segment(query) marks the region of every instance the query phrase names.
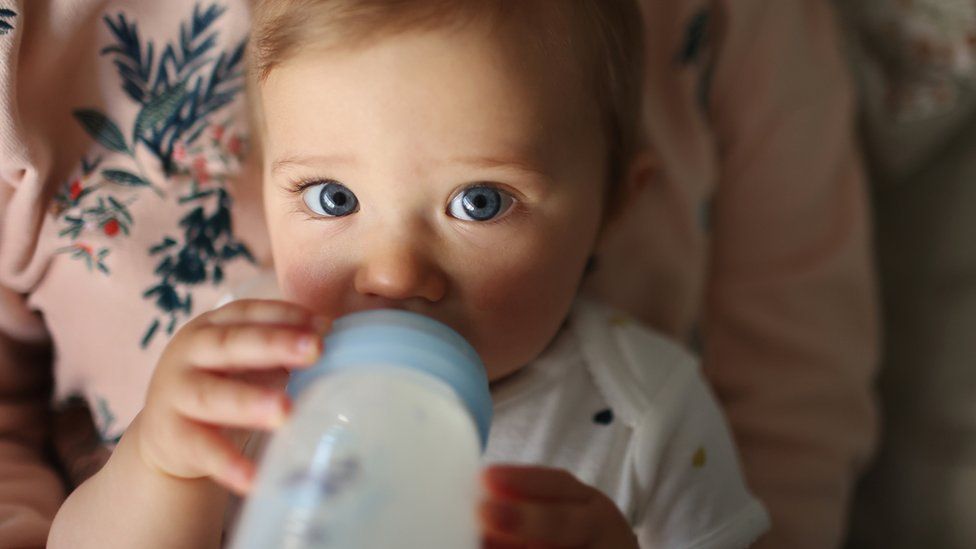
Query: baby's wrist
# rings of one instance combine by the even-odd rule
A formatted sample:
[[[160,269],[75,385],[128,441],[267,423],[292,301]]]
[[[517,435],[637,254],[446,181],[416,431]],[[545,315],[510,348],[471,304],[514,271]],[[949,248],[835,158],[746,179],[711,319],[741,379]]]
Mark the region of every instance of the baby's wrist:
[[[143,439],[141,413],[134,418],[120,440],[106,466],[111,469],[110,475],[120,477],[118,481],[130,486],[150,486],[157,490],[171,492],[180,499],[197,499],[190,494],[198,493],[207,499],[212,499],[211,493],[225,491],[207,477],[193,478],[184,478],[166,471],[146,450],[146,445]]]

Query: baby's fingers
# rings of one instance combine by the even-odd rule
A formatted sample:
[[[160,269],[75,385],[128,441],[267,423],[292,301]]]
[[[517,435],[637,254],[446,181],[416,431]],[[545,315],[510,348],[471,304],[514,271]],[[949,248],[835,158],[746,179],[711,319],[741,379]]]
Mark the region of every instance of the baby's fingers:
[[[232,302],[208,314],[206,320],[213,324],[239,324],[246,323],[279,324],[311,328],[323,333],[331,323],[325,319],[315,315],[307,309],[294,303],[276,300],[265,300],[247,299]]]
[[[202,370],[189,370],[184,375],[188,377],[173,391],[172,404],[176,412],[188,419],[209,424],[231,427],[268,429],[276,427],[283,423],[290,410],[290,402],[284,393],[233,378],[221,377]]]
[[[189,428],[184,431],[180,444],[192,455],[204,474],[209,476],[215,481],[240,495],[245,495],[250,489],[255,472],[255,467],[253,463],[242,455],[239,449],[229,440],[220,434],[216,428],[200,424],[188,423]]]
[[[280,365],[305,366],[312,364],[322,352],[322,339],[315,331],[296,327],[247,324],[209,325],[195,330],[185,343],[187,350],[186,360],[193,366],[206,369],[237,369],[266,368]]]
[[[583,502],[589,500],[596,490],[581,482],[566,470],[546,467],[513,465],[492,465],[483,472],[483,483],[488,492],[493,494],[512,497],[545,500],[561,500]]]
[[[479,510],[481,521],[491,543],[503,547],[513,543],[523,543],[538,544],[545,547],[569,548],[574,547],[590,547],[600,527],[594,521],[595,511],[588,503],[537,503],[498,499],[491,499],[481,503]]]
[[[505,543],[527,543],[533,547],[577,547],[622,549],[638,547],[632,529],[613,501],[600,491],[582,482],[565,470],[533,466],[509,465],[495,465],[485,469],[483,481],[488,499],[481,504],[479,511],[482,526],[489,546],[505,547]]]

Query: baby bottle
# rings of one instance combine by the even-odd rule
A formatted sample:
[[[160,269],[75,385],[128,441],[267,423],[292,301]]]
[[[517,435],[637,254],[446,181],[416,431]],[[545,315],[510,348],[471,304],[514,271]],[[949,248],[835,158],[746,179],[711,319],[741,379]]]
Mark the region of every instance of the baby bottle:
[[[475,509],[479,491],[480,454],[486,444],[492,412],[491,401],[484,366],[473,348],[461,336],[439,321],[401,310],[374,310],[351,314],[337,320],[325,341],[323,357],[312,368],[294,373],[287,389],[295,403],[291,419],[273,435],[260,461],[254,487],[244,506],[232,539],[233,549],[295,549],[302,548],[383,549],[480,548]]]

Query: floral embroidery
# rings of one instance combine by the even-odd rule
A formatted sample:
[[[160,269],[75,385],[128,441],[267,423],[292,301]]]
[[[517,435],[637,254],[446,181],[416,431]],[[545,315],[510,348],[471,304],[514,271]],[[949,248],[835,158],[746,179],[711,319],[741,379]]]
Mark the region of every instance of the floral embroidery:
[[[128,147],[121,132],[116,131],[111,140],[118,152],[129,152],[138,143],[148,148],[160,162],[166,175],[171,176],[178,170],[172,155],[179,144],[192,144],[209,126],[209,116],[231,103],[243,86],[243,58],[246,42],[242,40],[229,52],[221,52],[213,58],[218,32],[212,26],[227,9],[214,4],[204,9],[196,4],[191,20],[180,24],[179,45],[167,44],[155,67],[154,44],[150,39],[143,47],[136,24],[127,20],[121,12],[114,21],[108,17],[104,18],[117,42],[101,51],[111,55],[121,77],[126,94],[142,107],[132,131],[132,147]]]
[[[248,248],[232,235],[231,198],[224,185],[228,175],[239,171],[246,144],[244,136],[232,130],[231,117],[215,123],[214,118],[243,90],[244,39],[228,51],[218,51],[215,24],[227,9],[215,3],[194,6],[192,15],[180,24],[178,41],[166,45],[159,56],[153,41],[140,38],[138,25],[123,13],[102,18],[114,40],[100,54],[109,57],[116,68],[126,96],[140,107],[132,125],[127,128],[97,108],[81,108],[74,111],[75,120],[99,145],[111,153],[111,161],[81,159],[81,174],[64,183],[52,202],[51,212],[62,225],[58,236],[72,239],[72,244],[57,250],[109,276],[111,270],[107,262],[112,239],[128,237],[135,221],[129,207],[149,190],[160,200],[171,200],[187,210],[179,222],[180,236],[166,235],[148,250],[148,255],[158,261],[154,274],[158,279],[142,293],[158,307],[160,315],[152,320],[140,343],[145,348],[162,326],[171,335],[178,321],[192,313],[191,287],[208,282],[221,283],[226,262],[240,258],[254,262]],[[163,178],[163,186],[154,183],[142,161],[150,155]]]
[[[82,175],[64,183],[53,199],[51,205],[51,212],[62,219],[64,226],[59,232],[59,236],[72,238],[73,244],[55,250],[60,254],[69,254],[74,259],[83,260],[90,271],[96,269],[107,275],[111,273],[105,261],[111,250],[103,245],[96,252],[91,244],[77,241],[85,230],[94,230],[108,238],[112,238],[121,233],[128,236],[133,219],[128,207],[132,199],[124,203],[113,196],[98,196],[86,201],[86,198],[101,187],[116,184],[108,178],[96,181],[98,176],[97,169],[101,162],[100,157],[93,162],[82,158]],[[114,170],[103,170],[109,173]]]
[[[207,137],[190,146],[179,144],[174,148],[174,166],[176,179],[189,179],[189,190],[178,198],[178,203],[195,205],[181,218],[182,240],[168,234],[149,250],[149,255],[160,258],[155,271],[158,281],[144,292],[143,297],[152,300],[162,314],[151,322],[140,343],[145,349],[164,323],[166,334],[171,335],[181,317],[188,317],[192,312],[192,295],[188,288],[208,282],[218,285],[224,280],[224,264],[240,257],[253,263],[254,259],[247,247],[233,236],[231,210],[232,200],[224,185],[227,173],[232,173],[243,159],[246,147],[244,136],[226,131],[225,123],[208,127]]]
[[[8,20],[16,17],[17,13],[10,9],[4,8],[0,8],[0,35],[6,35],[15,28]]]
[[[102,442],[106,444],[117,445],[121,438],[122,434],[120,433],[114,436],[110,435],[111,430],[115,422],[116,418],[109,408],[107,400],[101,397],[96,397],[97,407],[96,411],[98,418],[97,424],[99,436]]]
[[[229,195],[222,187],[214,190],[198,191],[198,195],[215,193],[217,197],[217,207],[209,213],[200,205],[181,219],[180,226],[184,229],[182,246],[174,237],[167,236],[150,250],[150,255],[162,255],[155,272],[160,278],[159,283],[146,290],[143,297],[155,300],[156,307],[163,312],[163,319],[158,318],[151,323],[142,340],[143,348],[149,344],[165,319],[167,334],[172,334],[180,317],[189,315],[192,310],[192,295],[186,288],[181,295],[180,289],[204,283],[209,279],[214,285],[223,282],[223,264],[240,256],[254,262],[254,260],[246,246],[235,239],[232,233]]]
[[[858,32],[866,52],[878,62],[888,110],[897,121],[904,122],[923,119],[945,114],[958,106],[960,98],[969,93],[976,81],[976,3],[970,0],[862,0],[855,2],[837,2]]]
[[[105,262],[105,258],[109,255],[110,251],[107,247],[100,248],[96,253],[90,245],[82,243],[75,243],[70,246],[62,247],[56,250],[56,253],[63,254],[69,254],[74,259],[84,260],[89,271],[97,269],[105,274],[110,274],[109,269]]]

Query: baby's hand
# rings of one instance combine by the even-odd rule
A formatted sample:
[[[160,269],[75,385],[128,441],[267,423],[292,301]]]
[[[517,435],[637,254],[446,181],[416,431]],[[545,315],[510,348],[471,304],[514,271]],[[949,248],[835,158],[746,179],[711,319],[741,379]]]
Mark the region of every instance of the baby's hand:
[[[487,494],[479,509],[485,549],[495,549],[523,547],[551,548],[638,549],[638,543],[627,521],[611,499],[598,490],[579,481],[571,474],[563,470],[541,467],[515,466],[491,466],[484,472],[483,479]]]
[[[145,406],[125,435],[134,438],[141,458],[150,468],[162,474],[184,479],[210,478],[241,495],[249,489],[254,473],[254,464],[242,455],[240,430],[271,429],[281,424],[287,416],[291,404],[284,390],[290,368],[305,367],[315,362],[321,352],[322,336],[329,323],[297,305],[279,301],[240,300],[197,317],[184,326],[169,342],[158,363],[149,386]]]

